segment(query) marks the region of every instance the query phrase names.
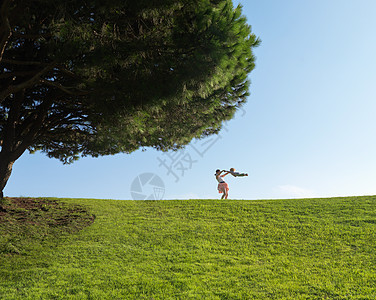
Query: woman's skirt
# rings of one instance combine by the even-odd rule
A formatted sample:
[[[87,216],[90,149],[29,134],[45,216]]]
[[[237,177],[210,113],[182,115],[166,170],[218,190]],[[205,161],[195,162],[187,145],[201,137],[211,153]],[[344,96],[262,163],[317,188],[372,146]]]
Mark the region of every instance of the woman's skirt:
[[[219,193],[227,193],[227,192],[229,189],[228,184],[225,182],[221,183],[218,184],[218,189]]]

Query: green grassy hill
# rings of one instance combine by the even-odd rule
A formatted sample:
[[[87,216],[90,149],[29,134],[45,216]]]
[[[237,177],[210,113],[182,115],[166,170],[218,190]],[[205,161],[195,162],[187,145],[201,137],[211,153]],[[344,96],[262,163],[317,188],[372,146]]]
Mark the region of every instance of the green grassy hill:
[[[376,196],[342,198],[262,201],[210,200],[166,201],[133,201],[58,199],[6,199],[0,206],[0,299],[224,299],[376,299]]]

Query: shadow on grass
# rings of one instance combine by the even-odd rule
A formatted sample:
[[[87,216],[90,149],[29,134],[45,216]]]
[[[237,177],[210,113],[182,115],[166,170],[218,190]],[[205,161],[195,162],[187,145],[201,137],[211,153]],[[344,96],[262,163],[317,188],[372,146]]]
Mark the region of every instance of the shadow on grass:
[[[77,232],[90,225],[94,222],[95,216],[89,213],[86,209],[81,206],[63,203],[53,200],[38,198],[3,198],[0,203],[0,255],[18,255],[27,253],[28,245],[34,243],[41,243],[51,237],[55,238]]]

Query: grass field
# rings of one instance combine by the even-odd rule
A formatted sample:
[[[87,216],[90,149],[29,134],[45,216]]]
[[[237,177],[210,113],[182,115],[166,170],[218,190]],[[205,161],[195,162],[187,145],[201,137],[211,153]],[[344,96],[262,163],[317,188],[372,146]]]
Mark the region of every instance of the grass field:
[[[173,201],[131,201],[60,199],[51,199],[51,203],[42,199],[33,199],[40,206],[12,208],[12,199],[6,199],[0,219],[0,299],[221,299],[376,299],[376,196],[323,199],[275,200],[271,201],[201,200]]]

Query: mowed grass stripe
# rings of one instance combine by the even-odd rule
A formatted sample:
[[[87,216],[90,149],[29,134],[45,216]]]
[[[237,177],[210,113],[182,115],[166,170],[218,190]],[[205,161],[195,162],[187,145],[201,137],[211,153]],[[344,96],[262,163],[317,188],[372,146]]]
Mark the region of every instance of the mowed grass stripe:
[[[376,225],[376,196],[343,198],[255,201],[233,200],[137,201],[61,199],[57,201],[83,206],[96,216],[94,223],[79,232],[46,239],[34,244],[31,238],[25,254],[0,255],[0,299],[326,299],[376,299],[375,245]]]

